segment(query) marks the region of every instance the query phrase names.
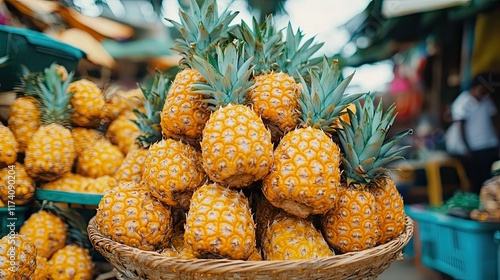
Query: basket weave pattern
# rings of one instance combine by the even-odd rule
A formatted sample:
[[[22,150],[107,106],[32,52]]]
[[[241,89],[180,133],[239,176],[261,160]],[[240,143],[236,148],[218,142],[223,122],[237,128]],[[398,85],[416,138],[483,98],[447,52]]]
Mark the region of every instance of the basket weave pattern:
[[[122,280],[135,279],[146,279],[150,280],[163,279],[201,279],[205,280],[234,279],[258,280],[279,279],[289,280],[320,279],[375,279],[396,260],[402,258],[402,249],[408,242],[413,234],[413,221],[406,216],[406,229],[399,237],[385,244],[359,252],[355,252],[314,260],[274,261],[244,261],[220,259],[200,259],[192,260],[162,256],[156,252],[140,250],[114,241],[101,234],[97,229],[95,218],[92,218],[88,226],[88,232],[90,240],[94,246],[116,269],[118,278]]]

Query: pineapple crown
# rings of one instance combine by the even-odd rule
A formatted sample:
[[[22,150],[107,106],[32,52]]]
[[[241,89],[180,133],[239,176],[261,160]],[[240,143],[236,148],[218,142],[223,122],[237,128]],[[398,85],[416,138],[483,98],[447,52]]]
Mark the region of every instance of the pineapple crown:
[[[70,103],[73,93],[67,91],[69,85],[72,81],[73,76],[73,72],[70,73],[64,82],[62,80],[57,68],[56,64],[53,64],[44,70],[44,81],[40,81],[38,85],[40,89],[38,95],[40,99],[41,119],[41,123],[44,125],[55,123],[69,128],[71,124],[69,120],[73,112],[73,108]]]
[[[210,54],[216,44],[228,38],[230,28],[229,25],[233,19],[237,16],[238,12],[231,12],[226,9],[219,15],[216,0],[201,1],[201,6],[194,0],[190,0],[190,9],[189,13],[183,10],[179,10],[180,23],[170,19],[166,19],[178,30],[182,37],[175,40],[175,45],[171,48],[182,55],[181,65],[191,67],[190,61],[193,54],[198,54],[202,56],[206,56]]]
[[[22,65],[21,66],[20,83],[15,87],[15,91],[21,96],[25,95],[26,96],[30,96],[36,98],[39,94],[41,90],[39,86],[45,79],[43,73],[39,72],[31,72],[26,66]]]
[[[286,30],[286,35],[283,55],[280,55],[277,62],[281,70],[297,79],[299,74],[304,75],[308,74],[308,69],[321,62],[321,60],[310,60],[313,54],[317,52],[324,44],[323,42],[319,43],[313,43],[315,39],[315,35],[302,43],[304,36],[302,31],[299,27],[295,34],[290,22],[289,21]]]
[[[311,68],[309,72],[310,76],[310,86],[305,80],[302,75],[299,75],[302,87],[302,91],[298,101],[301,111],[301,126],[307,127],[308,126],[324,130],[326,132],[332,132],[332,125],[341,114],[342,111],[351,103],[360,98],[363,94],[356,94],[344,95],[345,91],[353,77],[354,73],[343,80],[341,78],[341,72],[338,65],[338,61],[334,60],[330,66],[325,56],[323,57],[322,72]]]
[[[164,76],[160,72],[156,72],[153,82],[149,87],[145,88],[139,85],[139,87],[144,97],[144,101],[145,113],[135,108],[134,107],[133,112],[137,118],[137,120],[131,120],[137,125],[141,132],[141,133],[136,140],[140,146],[146,148],[162,139],[162,132],[160,124],[161,120],[161,114],[166,98],[167,93],[172,82]]]
[[[204,101],[208,103],[210,109],[215,110],[220,107],[230,104],[244,104],[247,100],[247,94],[254,81],[250,80],[253,69],[252,63],[253,56],[245,60],[243,43],[236,41],[228,44],[223,48],[216,46],[216,57],[204,58],[195,54],[192,61],[195,69],[198,70],[207,83],[196,83],[192,85],[192,90],[205,96]]]
[[[235,37],[246,43],[246,53],[247,57],[254,57],[254,76],[267,73],[278,67],[277,62],[278,57],[283,54],[284,48],[284,43],[282,40],[282,31],[276,31],[275,25],[271,13],[266,18],[264,22],[260,25],[255,17],[252,18],[252,29],[243,20],[234,32]]]
[[[348,114],[350,119],[349,123],[341,120],[342,128],[339,132],[339,139],[345,154],[343,161],[344,168],[347,173],[347,182],[348,186],[358,186],[363,187],[373,179],[379,176],[387,176],[389,169],[387,165],[396,160],[404,158],[398,154],[410,146],[395,147],[405,136],[412,133],[411,129],[404,130],[390,138],[387,137],[390,129],[396,117],[395,108],[396,108],[394,103],[384,112],[381,99],[375,108],[374,99],[370,94],[366,93],[363,106],[359,100],[355,102],[356,109],[355,113],[348,109]]]

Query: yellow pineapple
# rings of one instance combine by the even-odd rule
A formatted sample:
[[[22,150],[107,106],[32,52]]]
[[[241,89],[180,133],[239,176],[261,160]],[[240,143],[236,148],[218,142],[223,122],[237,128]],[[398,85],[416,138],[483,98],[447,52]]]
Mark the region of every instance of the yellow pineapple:
[[[117,181],[114,177],[107,175],[103,176],[101,176],[94,179],[90,178],[91,180],[90,182],[85,189],[84,192],[102,194],[106,191],[113,188],[118,185]]]
[[[345,154],[343,158],[343,165],[346,178],[343,185],[338,205],[322,217],[323,233],[330,245],[341,253],[359,251],[373,247],[380,243],[384,243],[397,236],[404,230],[405,221],[403,204],[400,196],[391,180],[387,178],[388,174],[387,164],[402,157],[397,155],[406,147],[391,149],[412,131],[406,130],[390,138],[386,138],[395,119],[395,107],[393,103],[384,113],[382,102],[375,106],[373,97],[367,94],[364,99],[363,107],[359,100],[355,102],[356,108],[356,113],[348,110],[350,123],[340,121],[343,129],[339,131],[339,139]]]
[[[201,82],[205,82],[205,78],[193,66],[191,62],[192,56],[195,54],[205,57],[213,51],[213,47],[219,42],[227,38],[230,22],[236,17],[237,13],[231,13],[225,10],[219,15],[218,7],[215,0],[203,1],[201,5],[198,5],[197,1],[191,0],[190,5],[191,8],[189,13],[181,10],[179,13],[183,20],[179,23],[169,20],[180,33],[184,37],[175,41],[174,50],[178,51],[182,58],[180,65],[182,69],[176,76],[168,94],[162,112],[161,123],[162,131],[166,137],[182,140],[195,146],[199,144],[204,126],[210,115],[210,111],[207,108],[207,104],[203,102],[203,96],[194,92],[191,87],[194,83]]]
[[[262,188],[263,193],[273,205],[301,218],[305,218],[312,214],[323,214],[334,207],[337,202],[341,176],[340,164],[341,160],[340,149],[328,134],[331,124],[338,116],[339,112],[361,95],[344,95],[344,91],[351,79],[352,75],[340,82],[340,71],[336,63],[329,65],[325,57],[322,72],[311,71],[311,85],[309,86],[301,76],[302,93],[299,99],[301,110],[301,126],[287,133],[278,144],[274,152],[274,164],[269,175],[264,178]]]
[[[57,215],[45,210],[41,210],[34,213],[24,222],[19,231],[19,234],[24,236],[33,242],[37,250],[37,254],[48,259],[58,250],[64,247],[66,242],[67,231],[65,222]]]
[[[171,210],[152,196],[143,188],[136,183],[132,182],[122,182],[116,187],[105,192],[99,204],[95,218],[98,230],[104,235],[107,236],[117,242],[144,250],[154,251],[162,244],[169,239],[172,231],[172,219]]]
[[[17,159],[17,154],[19,150],[19,145],[14,135],[11,130],[7,127],[0,123],[0,139],[3,139],[0,143],[0,169],[6,166],[11,165],[15,163]]]
[[[66,280],[71,280],[75,279],[84,280],[89,280],[93,279],[94,264],[88,250],[76,244],[69,244],[58,250],[49,260],[48,265],[48,269],[51,279]]]
[[[166,139],[152,145],[149,149],[149,153],[145,161],[142,179],[142,184],[160,201],[172,207],[188,209],[193,192],[207,181],[206,175],[201,165],[201,154],[191,146],[176,140],[170,139]]]
[[[254,72],[254,83],[248,97],[254,109],[261,117],[269,128],[274,142],[278,142],[285,133],[295,128],[298,124],[299,112],[298,98],[300,93],[300,84],[296,83],[295,77],[297,72],[303,72],[309,66],[309,59],[324,43],[312,44],[314,37],[302,43],[303,35],[299,29],[296,34],[289,23],[286,32],[286,41],[282,37],[282,32],[275,29],[273,18],[270,14],[260,26],[254,17],[252,29],[244,21],[239,25],[237,37],[244,42],[249,56],[254,56],[255,65]]]
[[[104,138],[104,135],[99,131],[94,129],[88,128],[78,127],[74,127],[71,131],[72,135],[74,139],[74,144],[77,155],[80,155],[83,150],[94,145],[94,143]]]
[[[32,201],[35,191],[35,183],[33,179],[29,177],[24,167],[21,163],[16,162],[14,165],[0,169],[0,199],[4,201],[13,201],[17,205],[25,205]],[[12,192],[12,187],[14,187],[14,192]]]
[[[209,84],[199,83],[191,86],[198,92],[207,96],[206,102],[210,105],[210,109],[214,111],[207,122],[203,131],[201,145],[203,168],[211,180],[225,186],[242,188],[248,186],[253,182],[261,179],[269,173],[273,160],[273,146],[270,133],[266,128],[262,120],[252,109],[245,105],[248,91],[252,84],[249,79],[252,72],[251,59],[244,60],[240,46],[230,43],[224,49],[217,47],[217,56],[213,64],[201,57],[194,55],[193,64]]]
[[[82,151],[77,159],[77,165],[76,172],[81,175],[93,178],[95,178],[106,175],[113,176],[124,160],[124,156],[118,147],[112,144],[106,139],[101,139],[101,140],[94,142],[92,146]]]
[[[88,185],[92,183],[92,178],[85,177],[78,174],[75,174],[71,172],[66,172],[68,173],[63,174],[60,178],[41,184],[40,188],[47,190],[54,190],[74,192],[84,192],[88,187]]]
[[[32,137],[35,132],[40,128],[40,118],[41,114],[38,103],[37,96],[40,90],[39,85],[44,79],[42,73],[36,72],[31,72],[26,68],[22,67],[23,70],[21,78],[21,85],[16,89],[19,95],[11,105],[9,111],[8,122],[8,126],[14,135],[19,145],[18,152],[23,153],[27,146],[28,142]]]
[[[140,132],[139,136],[135,139],[137,148],[131,150],[126,156],[123,162],[116,172],[115,177],[118,181],[133,181],[139,183],[142,179],[144,168],[144,164],[148,155],[148,150],[150,146],[162,139],[162,132],[160,124],[161,120],[161,111],[164,105],[167,92],[170,86],[170,81],[164,77],[161,73],[156,73],[151,85],[146,87],[140,87],[142,95],[143,104],[140,106],[144,108],[143,112],[135,107],[133,112],[136,117],[135,124]]]
[[[133,122],[134,116],[121,115],[111,122],[107,130],[105,135],[108,140],[119,148],[125,156],[133,147],[132,147],[135,143],[137,138],[141,132],[138,126]]]
[[[404,204],[403,199],[391,177],[379,175],[368,184],[368,188],[375,198],[375,206],[377,214],[379,217],[379,229],[380,237],[378,241],[379,244],[383,244],[399,236],[405,229],[406,216],[404,210]]]
[[[82,79],[71,83],[67,89],[67,92],[72,93],[71,104],[74,109],[71,119],[74,125],[85,127],[94,127],[100,122],[103,109],[104,111],[105,101],[104,96],[101,90],[93,81]]]
[[[263,254],[265,260],[287,260],[310,259],[315,259],[333,256],[334,254],[325,240],[320,231],[315,228],[312,222],[286,213],[278,214],[268,227],[264,234],[261,247]]]
[[[0,279],[7,280],[27,280],[31,279],[35,272],[37,251],[34,245],[27,237],[15,234],[17,235],[4,235],[0,241]]]
[[[30,280],[48,280],[50,279],[49,272],[49,267],[48,260],[44,257],[37,255],[36,258],[36,269],[34,273],[33,278]]]
[[[71,107],[69,102],[72,95],[65,92],[72,78],[72,72],[69,76],[67,80],[63,83],[57,73],[56,65],[52,64],[50,68],[46,68],[44,72],[45,81],[39,84],[40,90],[39,96],[40,100],[41,122],[42,126],[35,132],[29,141],[26,149],[24,162],[26,171],[30,177],[47,181],[53,180],[70,171],[76,156],[74,145],[74,141],[69,128],[70,124],[68,120],[71,114]]]
[[[142,111],[142,107],[138,107],[144,102],[140,96],[140,90],[135,88],[127,91],[123,90],[119,90],[116,86],[112,86],[105,91],[104,95],[106,103],[105,104],[104,109],[101,114],[101,122],[106,123],[110,123],[121,115],[129,115],[136,104],[136,108],[140,108]]]
[[[192,249],[194,255],[199,258],[222,258],[246,260],[250,257],[254,250],[255,246],[255,227],[248,201],[242,192],[213,183],[205,185],[197,189],[194,193],[186,219],[184,239],[187,246]]]

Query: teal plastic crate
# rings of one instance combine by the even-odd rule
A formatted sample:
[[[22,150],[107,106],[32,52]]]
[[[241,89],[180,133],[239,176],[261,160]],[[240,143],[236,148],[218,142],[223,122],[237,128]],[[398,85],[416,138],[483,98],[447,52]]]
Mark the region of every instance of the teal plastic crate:
[[[43,33],[28,29],[14,27],[10,26],[0,25],[0,57],[8,56],[7,62],[0,66],[0,92],[11,91],[15,86],[19,85],[19,76],[21,72],[21,65],[25,66],[32,71],[41,71],[53,63],[57,63],[65,67],[69,72],[76,70],[78,63],[86,54],[81,50],[50,37]]]
[[[421,249],[421,260],[424,265],[448,275],[456,279],[471,280],[488,280],[497,279],[498,275],[499,253],[498,247],[495,243],[495,231],[500,230],[500,223],[489,223],[481,222],[454,217],[416,206],[406,207],[406,213],[418,223],[418,234],[420,239]]]
[[[15,233],[18,233],[19,229],[23,224],[28,214],[29,208],[28,206],[16,206],[11,208],[5,207],[0,207],[0,238],[4,236],[9,234],[11,230],[9,225],[13,222],[15,225]],[[9,214],[13,213],[13,215]]]

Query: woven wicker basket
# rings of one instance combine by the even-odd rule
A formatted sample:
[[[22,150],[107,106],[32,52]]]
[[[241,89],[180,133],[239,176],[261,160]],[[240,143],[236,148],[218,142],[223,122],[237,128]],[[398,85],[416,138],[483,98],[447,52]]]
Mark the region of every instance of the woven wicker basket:
[[[200,259],[192,260],[168,257],[163,256],[155,252],[139,250],[116,242],[102,235],[97,229],[95,218],[91,219],[88,228],[89,237],[95,248],[117,269],[117,277],[122,280],[135,279],[146,279],[150,280],[163,279],[215,279],[244,279],[248,280],[281,279],[287,280],[322,279],[375,279],[396,260],[402,258],[402,249],[409,241],[413,234],[413,221],[407,216],[405,232],[395,239],[385,244],[359,252],[344,254],[315,260],[279,261],[242,261],[219,259]]]

